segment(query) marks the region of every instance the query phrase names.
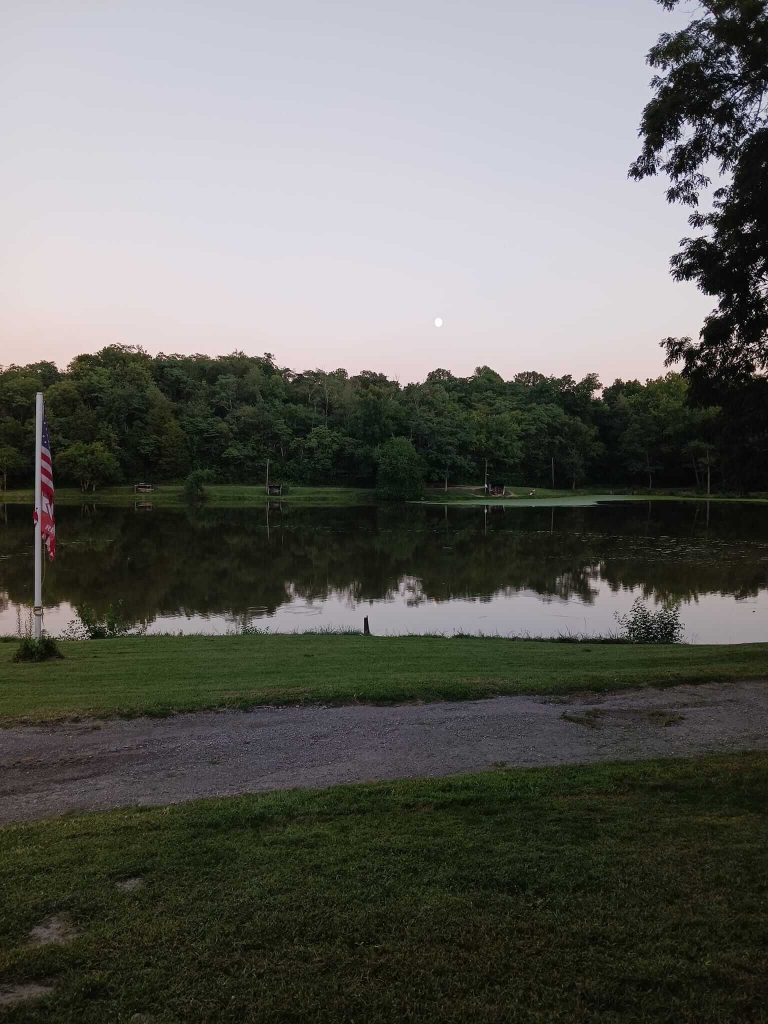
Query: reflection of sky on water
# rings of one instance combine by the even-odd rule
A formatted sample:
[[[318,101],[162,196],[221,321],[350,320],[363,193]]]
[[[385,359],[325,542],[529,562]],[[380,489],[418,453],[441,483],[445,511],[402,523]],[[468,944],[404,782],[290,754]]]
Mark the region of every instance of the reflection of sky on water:
[[[347,593],[334,592],[326,598],[307,601],[297,596],[270,615],[264,608],[249,608],[247,616],[190,614],[159,616],[147,626],[146,633],[226,633],[239,631],[244,624],[273,632],[299,632],[309,629],[362,629],[363,617],[368,615],[372,632],[379,634],[428,633],[451,633],[458,632],[550,637],[566,634],[607,634],[619,629],[614,615],[627,613],[639,590],[612,591],[599,583],[593,603],[537,595],[525,590],[497,595],[489,599],[436,601],[424,598],[415,604],[411,602],[415,580],[402,580],[398,593],[384,599],[356,601]],[[681,615],[689,643],[744,643],[768,640],[768,593],[762,591],[758,597],[740,600],[716,594],[700,596],[697,601],[682,603]],[[53,633],[61,632],[76,617],[72,605],[62,604],[45,612],[45,625]],[[17,632],[17,607],[11,604],[0,613],[0,633]],[[23,621],[28,617],[28,608],[21,609]]]
[[[682,597],[682,617],[690,643],[768,640],[768,507],[644,502],[582,507],[523,506],[496,508],[414,506],[348,509],[285,509],[267,524],[262,509],[135,512],[131,509],[62,508],[60,557],[48,571],[45,587],[47,629],[60,634],[75,618],[74,605],[92,605],[102,617],[111,603],[121,602],[130,621],[147,624],[147,632],[227,633],[249,626],[279,632],[313,629],[361,629],[366,614],[375,633],[481,633],[511,635],[609,634],[617,631],[616,613],[624,615],[639,594],[652,606],[657,595]],[[22,507],[6,506],[0,524],[0,632],[14,634],[28,621],[31,586],[29,513]]]

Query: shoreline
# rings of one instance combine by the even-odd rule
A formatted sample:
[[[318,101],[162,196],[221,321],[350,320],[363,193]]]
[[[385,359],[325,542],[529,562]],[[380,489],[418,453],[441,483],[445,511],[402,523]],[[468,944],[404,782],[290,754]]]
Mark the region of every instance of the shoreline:
[[[378,499],[374,489],[361,487],[289,485],[282,496],[267,496],[262,485],[247,486],[209,483],[206,488],[207,498],[198,506],[215,508],[262,507],[268,504],[278,504],[325,507],[395,506],[399,504],[524,507],[581,506],[603,502],[648,501],[711,502],[737,504],[768,504],[767,495],[743,496],[724,494],[698,494],[686,489],[660,489],[649,492],[614,489],[603,487],[568,489],[533,488],[520,486],[510,488],[511,493],[504,497],[488,497],[475,493],[477,489],[458,487],[448,491],[426,487],[422,499],[405,502],[386,502]],[[107,487],[88,494],[67,486],[56,489],[56,505],[98,505],[118,507],[132,507],[138,503],[164,508],[186,508],[182,484],[160,484],[149,494],[136,494],[131,486]],[[33,505],[32,489],[10,489],[4,493],[0,492],[0,505]]]

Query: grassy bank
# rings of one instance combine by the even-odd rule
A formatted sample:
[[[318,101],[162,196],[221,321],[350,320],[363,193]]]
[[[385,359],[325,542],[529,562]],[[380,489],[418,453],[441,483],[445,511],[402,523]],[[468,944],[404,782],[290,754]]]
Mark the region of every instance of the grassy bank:
[[[428,503],[492,504],[540,504],[554,501],[564,504],[585,505],[599,500],[670,501],[698,501],[768,503],[768,495],[741,497],[734,495],[712,495],[710,499],[691,491],[684,490],[676,491],[632,492],[596,487],[560,490],[519,486],[508,488],[508,497],[485,499],[480,488],[464,487],[451,488],[448,492],[438,488],[426,488],[423,499]],[[291,485],[281,498],[267,499],[262,485],[211,484],[206,487],[208,494],[207,504],[213,507],[261,507],[268,500],[306,506],[356,506],[376,503],[376,495],[373,489],[349,487],[318,487]],[[104,506],[133,507],[136,500],[147,501],[158,507],[182,507],[185,503],[181,484],[158,485],[152,494],[136,495],[132,486],[106,487],[85,495],[78,488],[57,487],[56,504],[73,505],[93,503]],[[11,489],[0,493],[0,504],[33,504],[32,489]]]
[[[507,494],[502,498],[486,498],[482,493],[482,487],[451,487],[447,492],[440,488],[428,488],[424,495],[430,503],[499,504],[516,504],[559,502],[565,504],[584,505],[599,501],[696,501],[768,503],[768,494],[763,493],[747,496],[732,494],[713,494],[708,496],[689,489],[656,489],[652,491],[592,486],[574,489],[557,489],[516,486],[506,488]]]
[[[478,698],[501,694],[566,694],[585,690],[606,691],[642,686],[762,677],[768,674],[768,644],[705,646],[647,646],[518,641],[494,638],[378,637],[305,634],[226,637],[138,637],[105,641],[61,642],[64,660],[39,664],[13,664],[14,642],[0,644],[0,723],[22,719],[49,720],[70,716],[161,714],[176,711],[303,702],[347,703]]]
[[[101,1024],[105,1021],[168,1024],[283,1022],[394,1024],[405,1021],[487,1024],[743,1022],[765,1020],[768,980],[765,968],[768,755],[744,755],[639,765],[503,771],[448,780],[347,787],[321,792],[295,792],[77,817],[0,830],[0,884],[5,902],[0,924],[0,986],[40,983],[49,994],[5,1012],[14,1023]],[[29,932],[39,925],[58,926],[65,942],[34,946]]]
[[[206,486],[207,497],[206,504],[215,507],[246,506],[263,506],[268,500],[303,505],[322,505],[343,506],[371,504],[374,499],[374,490],[361,488],[290,486],[281,498],[266,498],[263,485],[247,486],[240,485],[212,484]],[[86,494],[75,488],[56,488],[56,503],[68,505],[90,503],[107,506],[132,507],[136,500],[147,501],[159,507],[184,506],[183,486],[170,485],[158,485],[151,494],[135,494],[132,486],[105,488]],[[0,496],[0,500],[12,504],[33,504],[33,494],[31,490],[10,490]]]

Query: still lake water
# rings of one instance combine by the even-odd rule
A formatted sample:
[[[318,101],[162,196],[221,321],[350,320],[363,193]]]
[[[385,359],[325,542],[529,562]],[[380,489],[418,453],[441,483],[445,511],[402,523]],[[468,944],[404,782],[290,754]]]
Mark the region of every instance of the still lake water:
[[[555,636],[565,633],[605,633],[617,630],[614,614],[626,612],[638,594],[650,603],[680,599],[687,640],[694,643],[768,640],[768,506],[695,502],[615,502],[591,505],[437,506],[314,508],[146,510],[92,506],[57,508],[59,549],[56,562],[45,569],[45,626],[52,634],[64,629],[84,604],[102,613],[119,601],[125,617],[151,631],[230,633],[247,624],[281,632],[319,628],[360,627],[366,614],[375,633],[467,632]],[[32,596],[30,508],[0,505],[0,633],[15,633],[28,619]]]

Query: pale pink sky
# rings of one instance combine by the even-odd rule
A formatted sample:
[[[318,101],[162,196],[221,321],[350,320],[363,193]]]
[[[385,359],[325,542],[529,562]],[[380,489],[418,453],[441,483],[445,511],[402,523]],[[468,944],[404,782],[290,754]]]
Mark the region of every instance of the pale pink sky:
[[[0,168],[0,364],[50,358],[63,365],[75,354],[115,342],[143,345],[149,352],[272,353],[288,366],[379,370],[407,381],[441,365],[463,375],[484,362],[507,376],[524,369],[579,375],[594,370],[605,380],[662,373],[661,336],[696,333],[711,304],[691,286],[672,283],[666,261],[687,229],[683,210],[665,207],[662,181],[633,184],[626,177],[650,75],[643,57],[659,33],[691,15],[668,15],[651,0],[390,0],[385,4],[359,0],[183,0],[112,2],[108,0],[8,0],[0,28],[3,157]]]

